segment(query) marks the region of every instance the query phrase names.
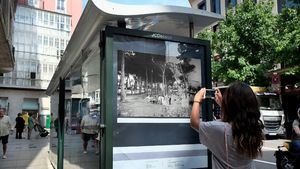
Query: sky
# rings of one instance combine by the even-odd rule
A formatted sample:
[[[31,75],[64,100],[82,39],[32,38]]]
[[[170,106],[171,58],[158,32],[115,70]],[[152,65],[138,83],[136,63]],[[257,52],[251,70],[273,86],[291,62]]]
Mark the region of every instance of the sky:
[[[140,4],[138,5],[145,4],[155,4],[159,5],[157,4],[164,5],[172,5],[179,6],[190,7],[190,5],[188,1],[189,0],[109,0],[109,1],[117,3],[128,4]],[[82,0],[83,5],[83,9],[84,8],[88,0]]]

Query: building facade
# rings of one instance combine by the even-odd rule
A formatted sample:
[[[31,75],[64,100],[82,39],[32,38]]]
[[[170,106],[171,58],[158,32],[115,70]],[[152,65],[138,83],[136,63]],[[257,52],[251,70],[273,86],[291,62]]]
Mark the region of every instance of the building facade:
[[[13,39],[13,43],[15,47],[15,63],[14,70],[11,72],[2,74],[0,78],[0,102],[2,107],[6,107],[9,117],[14,118],[19,112],[30,112],[36,114],[40,117],[42,124],[45,122],[45,117],[50,114],[50,99],[45,93],[45,92],[63,53],[68,43],[72,33],[79,19],[82,9],[81,1],[73,0],[56,0],[52,1],[42,0],[19,0],[16,11],[14,32]]]
[[[244,0],[189,0],[190,3],[192,7],[197,9],[204,10],[211,12],[217,13],[222,15],[225,16],[228,9],[228,8],[236,6],[238,4],[243,3]],[[272,0],[274,5],[273,8],[273,13],[277,14],[280,13],[284,5],[287,7],[292,7],[294,4],[292,0]],[[252,0],[256,3],[257,3],[260,1],[265,1],[263,0]]]

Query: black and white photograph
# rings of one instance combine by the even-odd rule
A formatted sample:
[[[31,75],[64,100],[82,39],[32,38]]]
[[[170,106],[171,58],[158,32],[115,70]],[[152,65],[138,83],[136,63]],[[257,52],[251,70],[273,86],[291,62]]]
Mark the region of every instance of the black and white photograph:
[[[138,46],[133,48],[133,50],[117,50],[118,68],[117,80],[118,117],[148,117],[171,118],[188,118],[191,110],[193,95],[200,89],[201,83],[201,62],[200,55],[203,54],[201,47],[197,46],[193,46],[185,44],[172,42],[162,42],[159,50],[163,52],[151,52],[148,47],[147,51],[135,50]],[[195,58],[195,56],[199,56],[199,58]],[[152,43],[147,43],[151,46]]]

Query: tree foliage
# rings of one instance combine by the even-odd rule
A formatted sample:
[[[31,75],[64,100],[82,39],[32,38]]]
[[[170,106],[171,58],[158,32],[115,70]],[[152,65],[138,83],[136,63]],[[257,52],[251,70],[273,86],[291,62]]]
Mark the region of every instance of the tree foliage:
[[[217,33],[216,37],[218,41],[217,45],[215,45],[215,50],[221,57],[222,61],[220,62],[213,63],[215,68],[214,73],[222,80],[226,83],[229,83],[236,80],[244,81],[253,85],[263,85],[267,83],[266,72],[273,67],[274,61],[273,63],[276,44],[275,34],[276,30],[276,19],[272,13],[272,3],[269,1],[263,1],[257,4],[250,0],[236,6],[236,10],[228,10],[225,20],[220,23],[219,31]]]
[[[280,14],[278,16],[278,44],[276,49],[277,55],[277,61],[284,64],[285,67],[290,67],[299,66],[300,64],[300,13],[299,6],[298,4],[297,8],[284,8]],[[286,72],[293,74],[298,72],[292,69],[290,69],[294,72]]]

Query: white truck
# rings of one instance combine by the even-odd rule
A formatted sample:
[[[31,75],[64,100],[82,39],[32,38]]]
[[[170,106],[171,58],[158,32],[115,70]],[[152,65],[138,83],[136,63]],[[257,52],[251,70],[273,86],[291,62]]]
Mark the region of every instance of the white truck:
[[[285,121],[285,117],[281,102],[281,100],[278,94],[273,92],[267,92],[266,88],[256,87],[251,87],[254,92],[256,95],[260,104],[260,109],[261,115],[260,119],[261,119],[264,125],[264,134],[267,136],[276,136],[285,137],[286,133],[286,131],[284,125]]]

